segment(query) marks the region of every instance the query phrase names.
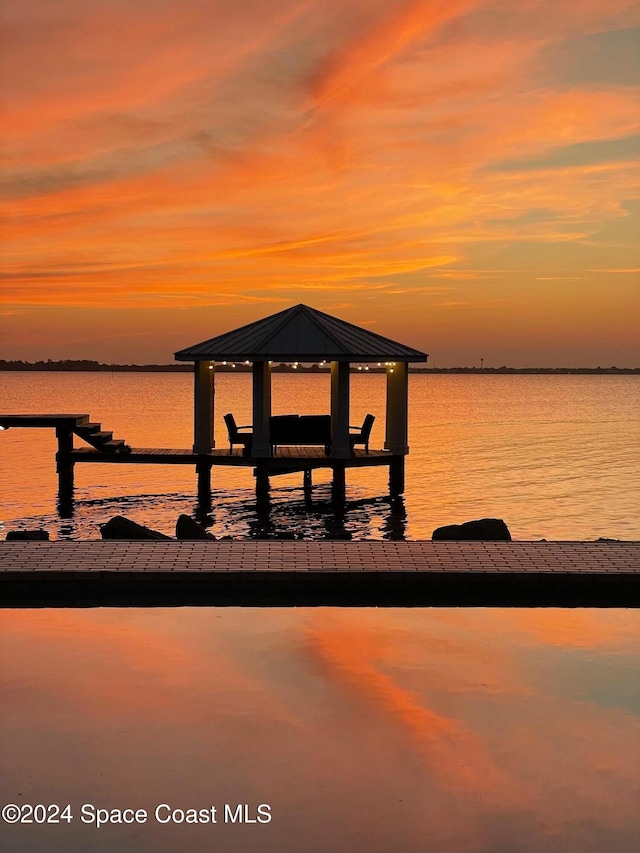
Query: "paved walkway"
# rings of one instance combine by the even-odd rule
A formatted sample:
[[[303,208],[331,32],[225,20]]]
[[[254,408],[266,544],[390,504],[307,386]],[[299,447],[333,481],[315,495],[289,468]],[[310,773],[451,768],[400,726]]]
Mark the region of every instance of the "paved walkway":
[[[640,542],[526,542],[284,541],[273,540],[209,542],[162,541],[0,542],[0,605],[5,606],[198,605],[292,606],[296,605],[401,606],[640,606]]]

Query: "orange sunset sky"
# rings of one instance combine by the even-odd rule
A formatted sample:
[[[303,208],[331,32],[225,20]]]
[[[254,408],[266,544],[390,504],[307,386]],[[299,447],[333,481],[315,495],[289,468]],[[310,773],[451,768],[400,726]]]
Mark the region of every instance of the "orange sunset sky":
[[[626,366],[638,365],[639,274],[640,6],[631,0],[202,0],[1,0],[4,43],[1,53],[3,215],[0,358],[86,358],[130,362],[170,362],[173,351],[301,301],[425,350],[437,366],[472,364]]]

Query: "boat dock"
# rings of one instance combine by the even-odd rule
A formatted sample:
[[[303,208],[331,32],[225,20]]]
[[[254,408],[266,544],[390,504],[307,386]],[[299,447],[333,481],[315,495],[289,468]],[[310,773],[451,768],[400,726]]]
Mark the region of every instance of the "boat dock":
[[[211,492],[211,471],[214,466],[253,467],[257,503],[267,506],[271,475],[302,472],[304,490],[312,488],[312,471],[321,467],[332,471],[332,499],[337,503],[345,501],[345,471],[352,467],[387,466],[389,470],[389,494],[395,498],[405,491],[405,458],[408,453],[408,364],[426,362],[429,355],[416,349],[301,304],[175,352],[175,360],[193,363],[193,443],[191,449],[132,447],[92,420],[88,414],[0,414],[0,431],[18,427],[55,428],[58,444],[56,456],[59,514],[68,516],[72,507],[75,464],[80,463],[135,464],[179,464],[196,466],[198,500],[202,507],[209,505]],[[272,415],[272,369],[274,362],[298,364],[330,365],[330,397],[326,414],[300,413]],[[235,367],[236,362],[252,366],[251,404],[252,424],[237,426],[232,411],[223,415],[230,447],[215,447],[215,387],[216,363]],[[367,371],[370,362],[386,368],[386,399],[384,423],[384,449],[369,449],[369,439],[376,415],[367,413],[361,426],[350,424],[350,386],[352,365]],[[90,446],[74,448],[74,435]]]
[[[356,467],[389,466],[389,487],[391,495],[400,495],[404,490],[404,454],[394,454],[387,450],[354,448],[346,459],[327,456],[323,448],[315,446],[282,446],[268,456],[257,456],[244,452],[242,447],[227,448],[215,448],[203,453],[181,448],[132,448],[122,439],[114,439],[112,432],[103,429],[100,423],[92,422],[89,414],[63,413],[42,414],[0,414],[0,429],[23,428],[49,428],[55,430],[58,446],[55,458],[58,481],[58,502],[64,514],[72,505],[75,464],[143,464],[192,465],[196,470],[198,499],[202,505],[209,505],[211,490],[211,471],[214,466],[252,467],[256,485],[256,497],[258,501],[266,499],[269,491],[269,477],[299,472],[303,474],[303,487],[310,490],[312,484],[312,471],[321,468],[331,468],[333,480],[333,496],[336,501],[344,500],[346,484],[345,475],[347,469]],[[88,446],[74,447],[74,435],[83,440]]]
[[[293,541],[268,540],[203,542],[177,541],[112,541],[0,542],[0,607],[178,606],[463,606],[640,607],[640,542],[569,542]]]

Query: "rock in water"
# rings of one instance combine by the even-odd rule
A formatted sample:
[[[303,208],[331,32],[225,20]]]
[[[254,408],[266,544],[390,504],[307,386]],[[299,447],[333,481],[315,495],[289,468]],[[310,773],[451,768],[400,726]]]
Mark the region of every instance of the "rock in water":
[[[484,518],[463,523],[459,525],[450,525],[437,528],[432,535],[432,541],[511,541],[511,536],[508,527],[502,519]]]
[[[205,540],[216,541],[215,536],[209,532],[201,525],[188,515],[184,514],[179,516],[176,525],[176,536],[178,540]]]
[[[101,535],[103,539],[118,540],[169,540],[171,537],[136,523],[122,516],[115,516],[105,524],[101,526]]]
[[[6,541],[49,541],[49,532],[42,529],[37,529],[33,530],[18,530],[8,531],[6,537]]]

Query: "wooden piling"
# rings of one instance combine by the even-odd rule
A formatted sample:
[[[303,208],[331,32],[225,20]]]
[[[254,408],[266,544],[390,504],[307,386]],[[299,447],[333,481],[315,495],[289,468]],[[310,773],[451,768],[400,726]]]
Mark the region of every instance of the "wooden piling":
[[[392,458],[389,467],[389,490],[391,497],[396,497],[402,494],[405,489],[405,456],[399,455]]]
[[[267,466],[263,463],[259,463],[255,469],[256,501],[260,504],[266,503],[269,499],[270,483]]]
[[[56,469],[58,476],[58,495],[59,503],[66,506],[72,501],[74,485],[74,460],[72,455],[73,451],[73,431],[70,425],[66,423],[61,423],[56,426],[56,436],[58,444],[58,449],[56,455]]]
[[[303,488],[306,492],[310,492],[312,488],[312,469],[305,469],[303,473]]]
[[[336,503],[343,503],[346,498],[346,479],[345,475],[346,467],[345,463],[336,461],[333,466],[332,495],[332,501]]]
[[[198,460],[196,464],[197,484],[197,489],[198,503],[201,508],[211,507],[211,465],[207,458]]]

